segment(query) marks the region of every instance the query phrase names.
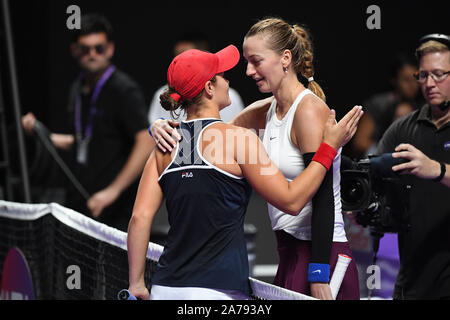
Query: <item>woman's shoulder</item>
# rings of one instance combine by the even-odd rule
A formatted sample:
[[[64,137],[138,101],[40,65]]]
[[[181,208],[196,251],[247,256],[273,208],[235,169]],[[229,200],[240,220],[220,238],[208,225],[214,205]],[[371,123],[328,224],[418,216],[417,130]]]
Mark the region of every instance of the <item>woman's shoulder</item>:
[[[225,133],[228,133],[236,135],[247,134],[254,131],[255,130],[246,128],[236,125],[224,122],[217,122],[207,128],[206,130],[210,129],[214,129],[222,131]]]
[[[252,109],[267,108],[270,106],[275,99],[274,96],[270,96],[270,97],[262,99],[255,101],[246,107]]]
[[[326,102],[317,96],[313,94],[306,94],[299,103],[296,110],[296,117],[311,117],[326,116],[328,117],[330,110]]]

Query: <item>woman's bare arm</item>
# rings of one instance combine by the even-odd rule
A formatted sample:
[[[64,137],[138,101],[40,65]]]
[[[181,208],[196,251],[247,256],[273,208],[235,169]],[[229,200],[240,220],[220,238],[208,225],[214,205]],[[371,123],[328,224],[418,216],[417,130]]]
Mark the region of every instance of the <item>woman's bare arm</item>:
[[[267,201],[282,211],[295,216],[310,201],[312,197],[317,191],[327,171],[323,165],[314,161],[298,176],[289,183],[281,172],[269,158],[261,141],[252,131],[240,128],[241,132],[238,136],[238,141],[247,141],[245,150],[240,150],[236,147],[235,153],[245,152],[245,157],[235,157],[243,174],[255,190]],[[360,107],[354,107],[337,125],[335,122],[335,112],[331,112],[326,126],[323,141],[330,145],[336,150],[344,145],[349,141],[356,131],[358,121],[362,114]]]
[[[265,128],[266,114],[274,98],[273,96],[268,98],[256,101],[245,108],[231,120],[230,124],[257,131]],[[175,146],[180,137],[174,127],[178,126],[180,122],[164,119],[156,119],[151,125],[150,132],[158,148],[165,153],[167,150],[171,151]]]
[[[265,128],[266,118],[267,112],[270,106],[274,99],[272,95],[271,97],[264,99],[256,101],[251,104],[245,108],[231,120],[230,124],[249,129],[258,130]]]
[[[149,299],[148,292],[145,287],[144,276],[146,255],[150,237],[150,231],[153,219],[163,200],[163,193],[158,182],[159,172],[158,174],[155,152],[152,152],[145,166],[140,182],[133,210],[133,213],[129,223],[127,241],[129,268],[129,290],[137,297],[144,299]]]

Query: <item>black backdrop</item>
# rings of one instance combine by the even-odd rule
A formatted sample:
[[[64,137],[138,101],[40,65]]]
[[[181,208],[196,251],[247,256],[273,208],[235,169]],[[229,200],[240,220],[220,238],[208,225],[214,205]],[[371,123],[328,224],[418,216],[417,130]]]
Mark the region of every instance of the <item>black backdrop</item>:
[[[274,1],[270,3],[255,1],[192,1],[157,3],[153,1],[127,0],[109,1],[36,0],[32,1],[10,1],[21,99],[23,112],[32,111],[52,130],[59,131],[66,103],[69,84],[78,73],[77,66],[70,54],[69,49],[71,31],[66,26],[67,15],[66,8],[72,4],[78,5],[82,12],[102,12],[111,20],[115,31],[116,53],[113,62],[136,79],[141,85],[149,102],[155,89],[165,82],[165,72],[172,56],[173,39],[188,30],[199,30],[206,34],[212,42],[213,50],[217,50],[231,43],[241,48],[243,37],[251,25],[261,17],[273,15],[282,17],[291,22],[305,24],[314,36],[316,79],[324,88],[329,106],[336,109],[339,117],[354,104],[361,104],[369,95],[389,87],[388,63],[395,52],[404,51],[412,53],[419,38],[425,34],[435,32],[448,33],[447,12],[444,8],[445,1],[412,2],[408,1],[338,1],[334,2],[314,1]],[[242,59],[238,67],[228,73],[231,85],[239,91],[247,104],[264,96],[257,91],[254,81],[245,76],[245,60]],[[366,21],[370,15],[365,12],[370,4],[377,4],[381,10],[381,30],[369,30],[366,26]]]
[[[99,0],[82,1],[72,0],[33,0],[29,1],[9,0],[10,4],[22,113],[31,111],[54,132],[62,131],[69,86],[78,73],[78,68],[69,51],[71,32],[66,26],[67,15],[66,8],[72,4],[78,5],[82,12],[99,12],[105,14],[111,21],[115,30],[116,53],[114,63],[133,77],[143,88],[148,103],[154,91],[165,82],[166,70],[172,57],[172,47],[175,38],[189,30],[200,31],[209,36],[214,52],[231,43],[241,48],[243,37],[251,25],[264,16],[279,16],[292,23],[297,22],[306,25],[312,33],[315,47],[315,78],[322,86],[327,96],[328,105],[336,109],[339,118],[353,105],[362,103],[368,96],[389,88],[389,62],[396,52],[404,51],[412,54],[419,38],[425,34],[437,32],[449,34],[448,13],[445,8],[446,1],[338,1],[334,2],[314,1],[273,1],[269,3],[262,1],[205,1],[163,2],[132,0],[103,1]],[[256,225],[259,235],[256,241],[258,264],[277,264],[276,249],[274,236],[267,218],[265,202],[255,194],[250,203],[246,221]],[[245,76],[245,62],[243,58],[238,67],[227,73],[233,87],[237,89],[247,104],[262,97],[252,80]],[[7,121],[12,128],[13,116],[5,58],[4,35],[0,27],[0,69],[5,95]],[[366,26],[366,21],[370,15],[365,12],[370,4],[377,4],[381,10],[381,30],[369,30]],[[14,149],[15,141],[12,137],[10,147]]]

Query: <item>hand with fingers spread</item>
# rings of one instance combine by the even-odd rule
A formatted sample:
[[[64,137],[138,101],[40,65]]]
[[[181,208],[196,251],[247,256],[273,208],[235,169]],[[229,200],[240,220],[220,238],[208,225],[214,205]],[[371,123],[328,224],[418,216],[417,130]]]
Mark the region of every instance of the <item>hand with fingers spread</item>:
[[[392,170],[401,174],[411,174],[423,179],[434,179],[440,176],[441,172],[441,167],[440,163],[427,157],[426,155],[412,145],[410,144],[399,144],[395,149],[396,153],[395,151],[392,155],[393,158],[401,158],[409,160],[408,162],[397,165],[392,167]]]
[[[156,119],[152,124],[150,130],[152,136],[157,146],[162,152],[166,152],[167,150],[171,151],[175,147],[177,143],[181,138],[177,131],[174,127],[179,126],[179,122],[171,120],[163,119]]]
[[[353,136],[356,132],[359,120],[363,114],[362,107],[360,106],[355,106],[336,124],[335,117],[335,110],[330,110],[330,115],[325,127],[323,141],[329,145],[337,150],[338,149],[348,143]]]

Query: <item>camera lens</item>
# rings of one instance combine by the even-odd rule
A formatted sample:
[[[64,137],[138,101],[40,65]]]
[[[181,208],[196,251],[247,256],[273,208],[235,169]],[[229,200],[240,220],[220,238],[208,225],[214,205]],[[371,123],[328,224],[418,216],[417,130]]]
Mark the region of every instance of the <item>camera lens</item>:
[[[346,186],[345,187],[342,196],[345,201],[351,203],[355,203],[359,201],[359,200],[362,196],[362,186],[360,182],[358,181],[352,181],[352,183],[350,183]]]
[[[357,176],[353,176],[346,179],[342,181],[341,186],[341,197],[344,211],[353,211],[362,210],[366,208],[370,203],[370,188],[369,183],[366,179]]]

